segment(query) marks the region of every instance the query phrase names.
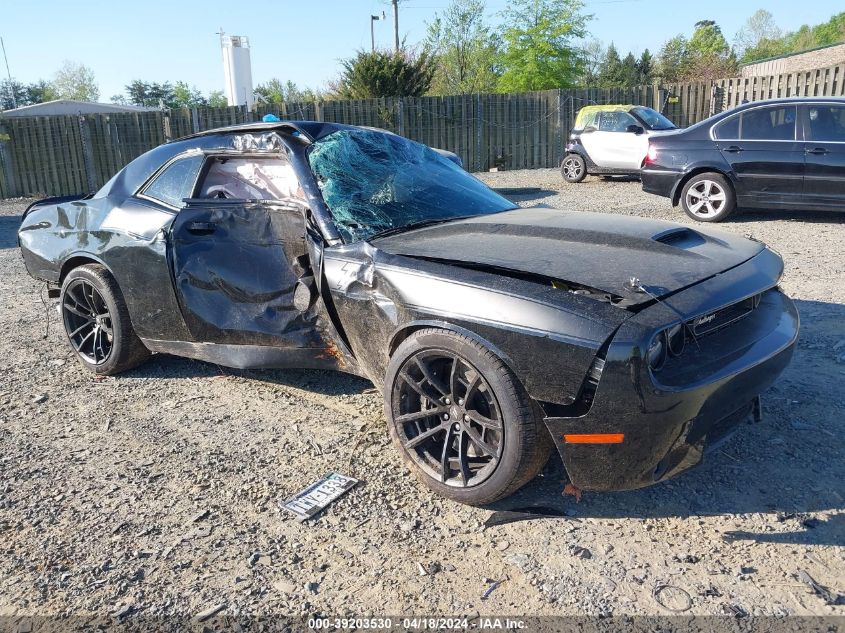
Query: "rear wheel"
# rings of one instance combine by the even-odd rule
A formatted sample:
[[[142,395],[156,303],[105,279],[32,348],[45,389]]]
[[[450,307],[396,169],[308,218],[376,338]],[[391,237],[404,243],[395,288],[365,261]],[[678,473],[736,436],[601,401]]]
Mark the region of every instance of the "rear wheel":
[[[566,155],[561,164],[561,172],[564,179],[570,183],[578,183],[584,180],[587,174],[586,164],[584,158],[574,152]]]
[[[709,172],[696,175],[685,184],[681,194],[681,204],[686,214],[694,220],[705,222],[719,222],[727,218],[735,209],[735,196],[732,188],[725,177],[720,174]]]
[[[399,346],[389,363],[384,390],[386,412],[391,437],[411,471],[435,492],[460,502],[475,505],[486,504],[510,495],[537,475],[548,460],[553,445],[536,406],[504,363],[488,350],[470,338],[445,330],[425,329],[413,334]]]
[[[69,343],[84,366],[97,374],[110,375],[120,373],[141,364],[150,354],[133,330],[125,303],[116,282],[104,267],[94,264],[89,264],[71,270],[64,279],[60,295],[62,319]]]

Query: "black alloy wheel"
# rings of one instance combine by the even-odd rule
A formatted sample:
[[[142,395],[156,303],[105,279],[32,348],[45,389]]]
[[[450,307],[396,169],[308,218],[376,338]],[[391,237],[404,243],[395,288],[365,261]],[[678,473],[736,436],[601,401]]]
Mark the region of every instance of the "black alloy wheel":
[[[400,442],[419,467],[430,476],[449,486],[466,487],[478,485],[490,477],[500,460],[503,443],[503,427],[500,407],[490,387],[477,369],[464,359],[445,350],[423,350],[408,358],[399,373],[393,394],[394,417]]]
[[[99,365],[107,361],[112,351],[114,337],[111,314],[102,296],[91,283],[83,279],[75,279],[67,286],[62,302],[62,313],[68,338],[76,352],[90,364]]]
[[[80,361],[88,369],[100,375],[114,375],[135,367],[147,359],[150,353],[134,331],[125,302],[116,281],[102,265],[90,263],[80,266],[69,271],[63,281],[60,296],[60,309],[67,339]]]
[[[484,505],[510,495],[537,475],[548,460],[553,444],[542,418],[542,412],[507,365],[481,342],[468,335],[438,328],[426,328],[411,333],[392,354],[387,368],[383,392],[390,436],[410,470],[427,486],[437,493],[462,503]]]

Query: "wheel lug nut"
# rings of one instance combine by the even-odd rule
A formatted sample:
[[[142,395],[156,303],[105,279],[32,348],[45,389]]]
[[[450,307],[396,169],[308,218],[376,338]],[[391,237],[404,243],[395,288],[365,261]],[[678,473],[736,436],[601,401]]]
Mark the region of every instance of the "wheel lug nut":
[[[464,403],[464,400],[461,398],[458,399],[458,404],[461,405],[465,404]]]
[[[447,405],[451,403],[450,398],[446,397],[444,401]]]
[[[447,413],[442,415],[444,420],[449,420],[450,418],[449,414]]]
[[[470,421],[470,417],[468,415],[464,415],[463,420],[464,418],[464,421],[468,422]]]
[[[455,431],[459,431],[460,430],[460,426],[459,424],[455,424],[453,428],[454,428]]]

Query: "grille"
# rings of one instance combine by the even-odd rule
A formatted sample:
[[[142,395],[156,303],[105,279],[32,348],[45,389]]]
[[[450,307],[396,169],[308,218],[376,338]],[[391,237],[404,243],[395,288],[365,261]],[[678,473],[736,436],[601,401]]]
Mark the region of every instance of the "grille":
[[[695,335],[697,337],[705,336],[737,321],[749,315],[759,304],[761,295],[758,294],[736,303],[716,311],[699,316],[687,322],[687,324]]]

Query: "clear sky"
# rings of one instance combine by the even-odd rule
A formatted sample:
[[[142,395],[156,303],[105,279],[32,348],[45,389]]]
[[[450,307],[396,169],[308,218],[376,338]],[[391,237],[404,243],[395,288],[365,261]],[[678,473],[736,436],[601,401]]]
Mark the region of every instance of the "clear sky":
[[[392,47],[392,23],[390,3],[384,0],[274,0],[201,0],[0,0],[0,27],[13,77],[25,83],[50,77],[66,58],[92,67],[104,102],[135,78],[150,81],[186,81],[206,92],[224,87],[218,32],[221,28],[229,34],[249,36],[252,49],[253,78],[256,85],[273,77],[293,81],[301,86],[322,87],[338,73],[338,60],[370,46],[370,15],[386,12],[387,20],[375,23],[377,46]],[[707,0],[586,0],[585,11],[595,15],[589,26],[591,35],[607,43],[613,41],[622,54],[647,48],[655,53],[665,40],[682,31],[689,35],[695,22],[702,19],[716,19],[730,43],[746,19],[758,8],[768,8],[782,30],[794,30],[802,24],[820,23],[844,8],[841,0]],[[411,45],[424,39],[426,22],[448,5],[448,0],[404,0],[400,5],[400,33]],[[509,4],[506,0],[487,0],[490,22],[499,23],[498,12]]]

